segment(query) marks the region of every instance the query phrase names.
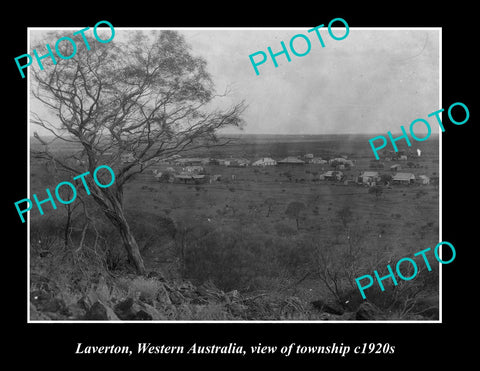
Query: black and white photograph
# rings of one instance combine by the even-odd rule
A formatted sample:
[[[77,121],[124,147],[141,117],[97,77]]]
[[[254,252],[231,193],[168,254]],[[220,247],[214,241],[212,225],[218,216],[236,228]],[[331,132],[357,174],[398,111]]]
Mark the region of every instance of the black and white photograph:
[[[475,54],[473,9],[460,2],[423,10],[418,4],[333,4],[216,5],[212,3],[138,4],[34,4],[8,14],[4,29],[3,70],[5,77],[2,178],[4,219],[3,262],[4,355],[18,365],[53,368],[125,365],[158,369],[193,362],[196,368],[211,363],[237,364],[264,361],[272,368],[277,360],[287,367],[307,362],[316,368],[346,368],[350,360],[358,368],[438,366],[449,359],[464,363],[475,354],[469,332],[475,333],[476,250],[474,241],[476,201]]]
[[[462,105],[441,105],[442,28],[438,27],[350,27],[338,19],[324,19],[322,28],[302,27],[201,27],[139,28],[118,27],[107,21],[88,27],[33,27],[28,30],[31,57],[17,60],[18,71],[28,80],[28,197],[15,204],[18,222],[28,226],[28,322],[323,322],[441,322],[441,271],[454,257],[446,244],[440,246],[442,177],[441,163],[442,121],[451,116],[460,123],[468,112]]]

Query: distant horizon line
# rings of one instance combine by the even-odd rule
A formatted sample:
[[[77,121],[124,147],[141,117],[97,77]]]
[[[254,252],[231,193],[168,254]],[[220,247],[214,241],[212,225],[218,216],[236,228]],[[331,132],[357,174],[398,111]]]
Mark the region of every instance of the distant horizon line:
[[[381,135],[385,135],[388,133],[319,133],[315,134],[311,133],[303,134],[292,134],[276,133],[278,134],[270,133],[220,133],[219,136],[230,136],[234,135],[241,136],[251,135],[256,136],[316,136],[349,135],[368,136]],[[56,137],[52,134],[42,134],[42,136],[47,137]],[[439,136],[439,133],[431,133],[430,137],[431,136]],[[401,132],[397,133],[393,132],[392,135],[402,134]],[[34,138],[34,133],[29,136]]]

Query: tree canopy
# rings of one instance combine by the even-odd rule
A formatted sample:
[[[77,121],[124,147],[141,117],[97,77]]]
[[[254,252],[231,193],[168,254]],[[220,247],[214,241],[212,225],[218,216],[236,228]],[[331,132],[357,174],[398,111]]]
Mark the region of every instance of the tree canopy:
[[[33,111],[31,122],[48,130],[57,139],[81,144],[81,150],[71,156],[75,159],[86,158],[93,169],[100,160],[116,170],[117,184],[122,185],[134,171],[135,165],[147,165],[156,159],[167,157],[184,151],[222,142],[216,130],[228,126],[242,126],[241,114],[245,107],[243,101],[225,111],[208,108],[215,96],[213,83],[203,58],[191,55],[188,44],[179,32],[167,31],[145,33],[138,31],[129,34],[126,40],[105,44],[91,43],[89,51],[82,42],[77,42],[77,53],[72,59],[59,61],[56,65],[47,66],[44,71],[33,70],[34,81],[32,91],[33,96],[44,104],[56,118],[55,123]],[[120,163],[121,155],[129,153],[136,160],[123,167]],[[71,44],[59,45],[65,49],[70,48]],[[69,50],[63,50],[62,54],[69,55]]]
[[[218,135],[218,130],[230,126],[240,127],[243,123],[241,115],[245,108],[244,102],[240,102],[227,109],[222,110],[215,107],[214,101],[217,96],[204,59],[193,55],[183,36],[175,30],[149,31],[130,31],[107,44],[93,43],[87,48],[80,35],[76,36],[77,53],[69,60],[59,60],[57,64],[44,62],[44,70],[30,69],[32,76],[31,94],[48,109],[49,115],[42,112],[31,112],[31,122],[49,132],[56,141],[63,141],[69,145],[70,152],[61,156],[51,150],[49,140],[39,135],[35,136],[42,145],[41,150],[32,151],[32,155],[54,161],[58,168],[76,175],[89,170],[91,174],[98,165],[109,165],[115,172],[115,184],[109,188],[100,188],[93,184],[89,184],[93,197],[105,214],[119,230],[130,257],[134,260],[139,272],[143,271],[143,264],[123,213],[123,185],[135,175],[160,160],[186,151],[229,143],[229,139]],[[73,46],[69,43],[59,43],[61,55],[71,55]],[[59,38],[59,34],[49,34],[47,43],[52,44]],[[132,161],[121,161],[125,155],[132,157]]]

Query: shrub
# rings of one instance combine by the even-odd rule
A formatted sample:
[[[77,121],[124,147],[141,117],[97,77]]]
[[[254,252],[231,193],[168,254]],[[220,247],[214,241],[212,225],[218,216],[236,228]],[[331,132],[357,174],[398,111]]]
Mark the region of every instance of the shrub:
[[[108,270],[113,271],[118,270],[123,267],[125,259],[125,254],[123,251],[119,251],[119,249],[112,248],[108,248],[105,253],[104,260],[105,266]]]
[[[425,190],[421,189],[422,190],[417,191],[415,197],[415,198],[419,198],[428,194]]]
[[[276,264],[278,265],[278,269],[282,269],[292,277],[297,277],[300,275],[305,273],[307,265],[311,262],[314,250],[309,242],[301,239],[292,240],[280,239],[275,240],[275,246],[272,255],[274,255]]]
[[[352,251],[347,245],[340,245],[334,249],[326,247],[319,250],[312,260],[316,269],[316,273],[338,303],[346,307],[351,311],[355,311],[359,305],[367,301],[373,304],[381,310],[383,316],[391,317],[391,319],[409,319],[411,315],[416,315],[425,308],[418,309],[418,304],[422,298],[438,295],[438,266],[432,266],[432,272],[426,269],[422,259],[416,258],[418,271],[414,279],[410,281],[401,280],[395,273],[398,285],[394,285],[390,279],[382,281],[385,291],[381,290],[376,279],[373,285],[365,290],[366,300],[363,300],[354,279],[367,274],[371,276],[376,269],[381,277],[388,272],[386,267],[388,263],[394,271],[396,262],[405,256],[394,256],[388,253],[380,254],[374,249],[362,247],[367,245],[359,243]],[[413,275],[413,268],[402,267],[402,273],[407,277]]]
[[[275,248],[267,235],[261,231],[257,232],[251,230],[247,231],[236,228],[214,228],[210,225],[197,225],[195,234],[188,238],[188,243],[184,243],[180,238],[178,242],[178,252],[183,248],[185,272],[184,277],[198,283],[210,280],[218,287],[225,291],[251,289],[255,286],[254,282],[257,277],[275,275],[277,271],[274,260],[272,256],[275,252]]]
[[[297,231],[299,228],[299,221],[301,212],[307,207],[302,202],[294,201],[293,201],[288,204],[286,211],[285,209],[285,213],[290,219],[295,219],[297,228]]]
[[[383,188],[379,186],[371,186],[373,187],[369,187],[368,192],[370,194],[374,194],[376,198],[377,199],[381,196],[383,192]]]
[[[132,297],[136,297],[138,296],[141,300],[146,302],[151,303],[155,300],[157,294],[160,288],[161,283],[154,279],[149,279],[142,277],[137,277],[130,281],[128,289],[128,295]]]

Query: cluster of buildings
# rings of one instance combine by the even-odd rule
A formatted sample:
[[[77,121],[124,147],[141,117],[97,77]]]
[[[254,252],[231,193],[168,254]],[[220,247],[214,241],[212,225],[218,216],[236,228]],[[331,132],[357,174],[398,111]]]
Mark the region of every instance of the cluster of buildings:
[[[152,170],[154,177],[160,181],[172,183],[176,181],[185,183],[189,182],[202,183],[206,181],[207,179],[204,168],[202,166],[195,165],[191,166],[187,166],[180,168],[176,168],[168,167],[164,170],[160,172],[157,168]],[[215,179],[220,181],[220,178]],[[220,177],[218,176],[212,176],[215,177]],[[212,179],[212,177],[209,178]]]
[[[390,177],[387,180],[393,184],[403,184],[405,185],[417,183],[418,184],[424,184],[422,185],[430,184],[430,178],[425,175],[419,175],[417,178],[413,173],[403,172],[397,172]],[[380,174],[376,171],[365,171],[360,174],[357,181],[360,183],[372,186],[377,184],[382,179]]]
[[[165,165],[173,165],[161,171],[156,169],[152,171],[156,179],[164,181],[173,182],[177,181],[182,182],[203,182],[210,181],[210,183],[222,180],[220,175],[206,175],[205,170],[205,165],[216,165],[230,167],[245,167],[249,166],[258,167],[264,167],[282,165],[327,164],[337,169],[344,169],[345,167],[354,166],[354,162],[342,157],[328,160],[324,160],[311,154],[306,154],[303,159],[293,156],[288,156],[282,159],[276,160],[270,157],[263,157],[254,161],[249,160],[245,158],[211,158],[197,157],[183,158],[177,155],[171,157],[158,162],[158,164]],[[324,174],[320,175],[319,179],[334,180],[340,180],[344,177],[341,171],[328,171]],[[129,157],[125,157],[125,161],[135,161]]]
[[[355,162],[347,159],[346,156],[325,160],[312,154],[306,154],[301,158],[297,156],[288,156],[282,159],[276,160],[270,157],[264,157],[254,161],[244,158],[213,158],[201,157],[183,158],[178,155],[175,155],[160,161],[161,164],[172,164],[178,166],[195,166],[216,165],[234,167],[261,166],[292,165],[317,164],[328,164],[338,169],[353,167]],[[132,154],[129,153],[122,155],[122,162],[126,163],[133,162],[136,160]]]
[[[288,156],[282,159],[276,160],[270,157],[263,157],[253,161],[243,158],[226,158],[220,159],[216,158],[198,157],[183,158],[177,155],[170,157],[159,162],[159,164],[170,165],[161,171],[157,170],[153,170],[154,176],[159,180],[171,182],[194,182],[199,183],[208,181],[212,182],[221,181],[221,175],[216,174],[212,175],[207,175],[205,171],[205,165],[216,165],[230,167],[265,167],[283,165],[293,165],[291,166],[310,164],[328,165],[333,169],[325,172],[317,177],[316,180],[326,180],[341,181],[346,179],[341,169],[349,169],[355,166],[355,161],[349,159],[345,156],[337,157],[325,160],[312,154],[306,154],[302,158],[294,156]],[[430,178],[425,175],[416,176],[410,172],[401,172],[402,166],[399,164],[395,164],[390,167],[391,174],[385,177],[377,171],[362,171],[359,175],[347,181],[366,185],[373,186],[383,181],[393,184],[430,184]],[[134,161],[134,158],[126,156],[122,160],[129,162]]]
[[[314,157],[313,154],[306,154],[303,160],[298,157],[292,156],[288,156],[285,158],[277,161],[273,159],[268,157],[262,158],[256,161],[252,162],[251,166],[264,166],[287,165],[296,165],[313,164],[317,164],[321,165],[328,164],[338,169],[343,169],[355,166],[354,165],[354,161],[349,160],[345,157],[334,158],[332,159],[326,160],[319,157]]]

